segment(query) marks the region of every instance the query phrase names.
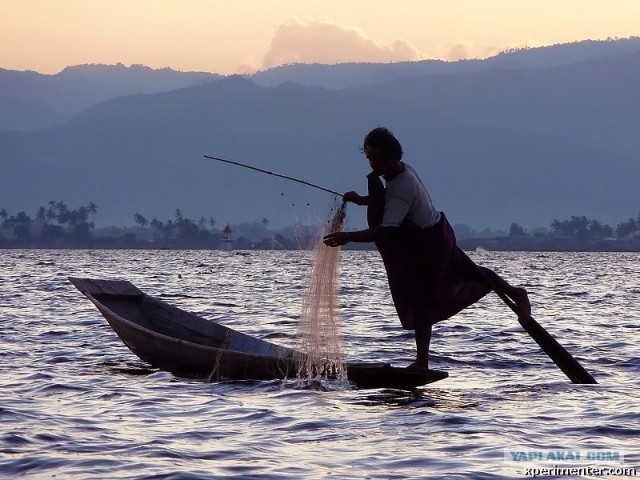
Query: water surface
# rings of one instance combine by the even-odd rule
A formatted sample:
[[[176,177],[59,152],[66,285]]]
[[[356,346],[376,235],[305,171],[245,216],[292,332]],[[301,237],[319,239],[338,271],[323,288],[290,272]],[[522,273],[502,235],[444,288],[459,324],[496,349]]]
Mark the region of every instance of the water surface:
[[[636,253],[475,253],[473,259],[530,290],[535,316],[599,381],[599,385],[572,385],[520,327],[510,310],[492,295],[435,328],[432,349],[432,367],[449,371],[450,378],[412,392],[343,389],[329,384],[319,388],[306,388],[289,381],[208,383],[183,379],[148,367],[126,348],[92,304],[67,281],[68,276],[127,279],[148,293],[200,315],[252,335],[293,346],[311,259],[309,252],[254,251],[246,252],[198,251],[0,250],[0,477],[85,479],[106,478],[378,478],[523,478],[524,464],[505,460],[505,449],[605,450],[624,452],[624,467],[639,466],[640,407],[636,391],[640,369],[637,342],[640,325],[640,255]],[[414,360],[412,333],[401,330],[390,299],[378,253],[349,251],[342,254],[340,296],[344,345],[349,360],[386,361],[403,366]],[[606,462],[584,462],[580,465],[606,466]]]

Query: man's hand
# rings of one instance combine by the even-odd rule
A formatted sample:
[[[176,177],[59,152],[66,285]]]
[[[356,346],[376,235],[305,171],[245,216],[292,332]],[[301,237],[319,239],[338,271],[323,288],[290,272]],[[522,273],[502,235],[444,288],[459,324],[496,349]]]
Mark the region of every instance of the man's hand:
[[[327,235],[323,238],[323,243],[328,246],[332,247],[336,247],[341,246],[349,242],[349,232],[335,232]]]
[[[346,202],[350,202],[360,206],[369,204],[368,203],[368,197],[359,195],[357,192],[353,191],[349,191],[343,195],[343,201]]]

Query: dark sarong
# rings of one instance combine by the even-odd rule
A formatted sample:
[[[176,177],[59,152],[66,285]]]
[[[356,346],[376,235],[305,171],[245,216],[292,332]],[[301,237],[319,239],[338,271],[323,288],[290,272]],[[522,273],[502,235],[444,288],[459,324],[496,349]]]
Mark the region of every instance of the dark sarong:
[[[422,325],[430,325],[449,318],[485,296],[491,290],[468,262],[457,245],[454,232],[442,211],[440,221],[434,226],[427,228],[419,228],[407,220],[390,235],[376,244],[386,269],[392,298],[403,328],[410,330]],[[383,217],[385,188],[379,177],[373,173],[368,176],[369,204],[367,210],[367,219],[370,227],[379,226]]]

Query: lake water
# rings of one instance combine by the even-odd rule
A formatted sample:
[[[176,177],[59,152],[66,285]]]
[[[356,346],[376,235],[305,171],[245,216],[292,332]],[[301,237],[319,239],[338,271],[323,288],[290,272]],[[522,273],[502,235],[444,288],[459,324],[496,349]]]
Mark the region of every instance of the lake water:
[[[180,378],[149,368],[125,347],[92,304],[67,281],[68,276],[128,279],[148,293],[200,315],[255,336],[293,347],[311,256],[310,252],[270,251],[170,251],[0,250],[0,478],[120,479],[301,478],[525,478],[531,467],[612,467],[615,474],[640,465],[640,402],[638,398],[640,313],[640,254],[478,252],[469,256],[530,290],[534,317],[568,349],[598,381],[600,385],[573,385],[522,329],[509,309],[494,294],[434,328],[431,367],[448,371],[451,377],[413,392],[347,389],[328,384],[316,389],[281,381],[208,383]],[[376,251],[346,251],[342,253],[340,297],[344,346],[349,360],[386,361],[403,366],[413,361],[414,347],[411,332],[402,331],[391,303],[382,266]],[[556,462],[534,463],[536,455],[556,452]],[[603,455],[595,460],[586,458],[586,451]]]

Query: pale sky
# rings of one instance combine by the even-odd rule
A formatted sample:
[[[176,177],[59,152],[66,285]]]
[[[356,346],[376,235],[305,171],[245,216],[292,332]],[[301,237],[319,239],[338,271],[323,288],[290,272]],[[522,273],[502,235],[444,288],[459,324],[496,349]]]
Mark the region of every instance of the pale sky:
[[[485,58],[507,48],[548,45],[589,39],[640,36],[640,0],[285,0],[0,0],[0,68],[56,73],[68,66],[91,63],[132,65],[141,64],[154,68],[168,67],[183,71],[203,71],[223,74],[248,73],[285,63],[383,62],[426,59]]]

